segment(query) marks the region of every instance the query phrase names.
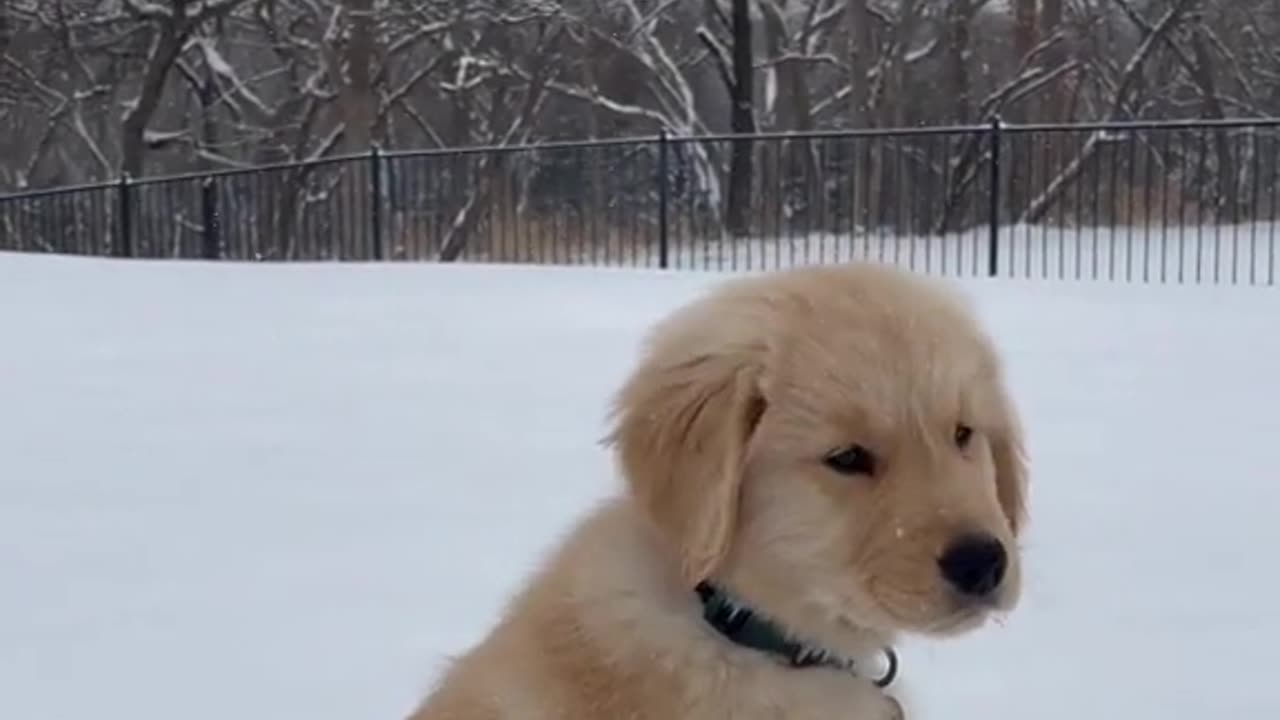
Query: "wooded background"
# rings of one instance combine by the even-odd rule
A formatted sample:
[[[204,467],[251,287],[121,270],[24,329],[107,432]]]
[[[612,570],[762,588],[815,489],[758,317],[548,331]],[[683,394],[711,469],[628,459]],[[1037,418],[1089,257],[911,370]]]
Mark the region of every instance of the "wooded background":
[[[541,141],[643,135],[919,126],[978,122],[996,112],[1009,122],[1059,122],[1112,119],[1265,116],[1280,115],[1280,3],[1270,0],[550,0],[4,0],[0,19],[0,192],[113,179],[250,166],[364,151],[375,143],[383,149],[521,144]]]

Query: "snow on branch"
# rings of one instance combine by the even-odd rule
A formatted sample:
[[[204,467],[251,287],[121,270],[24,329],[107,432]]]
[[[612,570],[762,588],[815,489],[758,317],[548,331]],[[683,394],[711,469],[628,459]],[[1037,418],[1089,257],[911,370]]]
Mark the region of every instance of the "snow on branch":
[[[1156,46],[1180,21],[1186,8],[1196,0],[1173,0],[1171,5],[1126,63],[1124,72],[1113,94],[1106,119],[1115,120],[1128,99],[1128,95],[1142,69],[1151,56]],[[1103,134],[1095,130],[1089,137],[1076,157],[1050,181],[1044,190],[1032,200],[1019,219],[1019,223],[1034,223],[1040,221],[1060,196],[1080,175],[1096,152]]]

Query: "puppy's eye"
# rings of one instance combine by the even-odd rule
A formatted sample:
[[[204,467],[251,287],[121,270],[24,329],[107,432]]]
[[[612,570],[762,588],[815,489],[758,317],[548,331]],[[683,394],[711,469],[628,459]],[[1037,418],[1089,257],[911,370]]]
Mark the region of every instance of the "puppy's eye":
[[[870,451],[859,445],[855,445],[832,453],[824,459],[825,464],[834,471],[846,475],[874,475],[876,467],[876,459]]]
[[[963,424],[959,424],[955,427],[953,439],[957,447],[964,450],[969,444],[972,438],[973,432],[972,428]]]

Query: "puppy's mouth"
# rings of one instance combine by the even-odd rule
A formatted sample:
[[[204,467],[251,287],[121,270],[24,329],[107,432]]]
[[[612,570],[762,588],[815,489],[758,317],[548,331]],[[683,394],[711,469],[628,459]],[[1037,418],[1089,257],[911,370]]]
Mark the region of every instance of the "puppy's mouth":
[[[928,634],[942,636],[956,635],[976,629],[984,625],[993,616],[993,607],[985,605],[965,605],[953,612],[929,623],[921,630]]]
[[[959,634],[979,628],[1001,611],[995,597],[981,600],[963,600],[949,597],[945,599],[919,597],[914,601],[903,598],[895,602],[888,601],[872,587],[869,595],[879,615],[899,630],[927,635],[946,636]],[[850,627],[860,626],[853,618],[842,614],[839,619]],[[920,612],[916,615],[903,610],[908,605],[914,605]]]

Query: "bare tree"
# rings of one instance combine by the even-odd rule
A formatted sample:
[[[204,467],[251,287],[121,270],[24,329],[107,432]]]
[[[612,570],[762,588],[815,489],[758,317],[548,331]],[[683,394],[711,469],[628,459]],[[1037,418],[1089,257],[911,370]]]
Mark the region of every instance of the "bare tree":
[[[274,165],[271,170],[226,178],[202,201],[250,229],[237,232],[248,256],[279,240],[286,255],[304,256],[338,203],[360,188],[356,224],[385,209],[393,253],[450,257],[485,250],[478,241],[515,222],[558,222],[568,200],[583,217],[604,217],[626,193],[651,228],[659,189],[698,215],[701,235],[756,233],[763,215],[828,218],[841,228],[928,218],[930,230],[973,222],[972,197],[989,144],[981,132],[947,143],[907,137],[883,142],[783,139],[774,144],[690,142],[684,138],[710,133],[894,127],[985,122],[1268,116],[1280,115],[1280,6],[1269,0],[938,0],[115,0],[9,0],[0,11],[0,191],[150,175]],[[1194,177],[1163,178],[1219,216],[1243,215],[1260,203],[1242,190],[1273,170],[1267,141],[1220,127],[1195,147],[1165,148],[1149,133],[1135,133],[1135,162],[1164,167],[1197,165]],[[1062,133],[1036,144],[1037,166],[1004,171],[1018,217],[1042,218],[1077,182],[1106,141]],[[360,163],[327,163],[332,156],[381,150],[519,145],[549,140],[646,136],[667,133],[666,177],[659,177],[657,142],[626,155],[598,148],[568,163],[568,151],[529,151]],[[201,230],[201,207],[167,219],[140,202],[139,218],[187,235]],[[1030,136],[1013,133],[1004,141],[1014,155],[1032,152]],[[926,181],[945,193],[941,210],[918,191]],[[373,171],[381,174],[383,197],[367,200]],[[622,192],[617,162],[637,171]]]
[[[1132,103],[1131,93],[1138,78],[1162,41],[1184,18],[1184,13],[1195,0],[1171,0],[1170,7],[1152,27],[1146,37],[1128,60],[1112,94],[1106,119],[1118,119]],[[1070,185],[1078,179],[1088,163],[1094,156],[1104,138],[1104,132],[1096,131],[1091,134],[1080,151],[1030,203],[1020,218],[1020,222],[1037,222],[1042,219],[1055,202]]]
[[[755,94],[756,75],[755,70],[756,58],[753,39],[755,32],[753,25],[750,0],[732,0],[728,14],[718,2],[711,3],[711,12],[721,26],[727,28],[729,37],[729,50],[716,34],[705,27],[700,28],[699,37],[710,51],[730,99],[730,128],[735,135],[746,136],[757,130]],[[749,213],[752,202],[752,168],[755,143],[744,137],[732,140],[726,219],[729,233],[734,236],[745,236],[751,231]]]
[[[148,126],[160,104],[167,79],[186,43],[202,24],[226,15],[248,0],[168,0],[164,3],[141,0],[124,0],[126,12],[145,26],[149,45],[133,98],[128,102],[121,129],[121,169],[126,176],[140,176],[143,171],[144,156],[148,141]]]

